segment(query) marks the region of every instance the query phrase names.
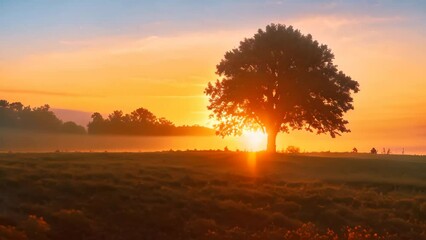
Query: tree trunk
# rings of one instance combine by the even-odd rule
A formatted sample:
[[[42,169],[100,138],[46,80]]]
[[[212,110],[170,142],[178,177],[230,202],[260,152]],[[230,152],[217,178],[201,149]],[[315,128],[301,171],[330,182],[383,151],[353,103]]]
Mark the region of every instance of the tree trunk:
[[[278,132],[276,131],[271,131],[267,132],[267,152],[274,153],[276,152],[276,137]]]

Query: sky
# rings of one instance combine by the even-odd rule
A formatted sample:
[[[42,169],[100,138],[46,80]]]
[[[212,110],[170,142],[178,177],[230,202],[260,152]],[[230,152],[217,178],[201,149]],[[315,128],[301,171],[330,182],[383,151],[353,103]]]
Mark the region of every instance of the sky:
[[[146,107],[158,116],[165,117],[178,124],[195,124],[212,126],[207,107],[208,100],[203,91],[209,81],[216,80],[215,69],[226,51],[238,46],[240,40],[252,36],[257,30],[271,23],[291,25],[331,48],[336,57],[335,62],[341,70],[360,83],[361,91],[354,96],[354,110],[346,114],[351,132],[335,139],[310,133],[296,132],[279,135],[278,146],[295,145],[307,150],[332,150],[343,151],[356,146],[362,151],[368,151],[371,147],[390,148],[395,152],[406,151],[414,153],[426,153],[426,17],[426,1],[339,1],[335,0],[325,1],[219,1],[110,1],[106,0],[44,1],[29,1],[0,0],[0,97],[11,102],[20,101],[26,105],[37,106],[48,103],[53,108],[106,113],[119,109],[127,113],[139,107]]]

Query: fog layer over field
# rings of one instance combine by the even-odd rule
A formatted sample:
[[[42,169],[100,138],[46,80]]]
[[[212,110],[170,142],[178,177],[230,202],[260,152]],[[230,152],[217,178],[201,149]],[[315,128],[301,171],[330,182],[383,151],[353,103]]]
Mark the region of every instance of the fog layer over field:
[[[176,150],[210,150],[223,149],[227,146],[230,150],[255,151],[264,150],[266,146],[266,137],[257,137],[253,140],[253,136],[229,137],[222,138],[218,136],[137,136],[103,135],[54,134],[31,131],[0,128],[0,152],[25,152],[80,151],[91,151],[102,152],[107,151],[112,152],[135,151],[166,151],[171,149]],[[375,147],[381,154],[382,148],[390,148],[392,154],[401,154],[403,147],[397,146],[380,145],[380,141],[376,146],[366,146],[364,143],[359,145],[348,143],[345,147],[326,144],[329,141],[324,142],[324,135],[316,141],[305,142],[304,146],[295,145],[293,134],[283,134],[279,136],[277,143],[277,151],[285,150],[289,145],[294,145],[300,148],[301,152],[322,151],[333,151],[350,152],[355,147],[361,152],[369,152],[372,147]],[[404,147],[405,154],[425,154],[425,147],[419,142],[418,146]],[[336,142],[340,139],[336,137]]]
[[[42,133],[33,131],[1,129],[0,134],[0,151],[35,152],[70,151],[130,151],[160,151],[173,149],[174,150],[201,149],[219,149],[223,150],[226,146],[233,149],[248,150],[259,150],[258,148],[263,146],[262,139],[260,146],[254,146],[248,140],[243,137],[228,137],[224,139],[217,136],[143,136],[97,135],[62,134]]]

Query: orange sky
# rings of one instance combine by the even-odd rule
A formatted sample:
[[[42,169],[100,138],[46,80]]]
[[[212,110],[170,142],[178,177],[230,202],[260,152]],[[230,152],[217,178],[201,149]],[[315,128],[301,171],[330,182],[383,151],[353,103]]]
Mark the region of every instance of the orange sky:
[[[202,94],[207,82],[215,80],[215,67],[226,51],[236,47],[242,38],[252,36],[257,29],[271,22],[293,25],[304,33],[311,33],[319,42],[327,44],[336,55],[335,62],[341,70],[359,82],[361,91],[355,95],[355,110],[346,114],[352,132],[334,140],[329,137],[303,133],[281,134],[277,146],[296,145],[307,150],[348,150],[354,146],[365,152],[373,146],[377,148],[390,147],[399,152],[403,146],[417,153],[426,152],[426,72],[426,37],[414,29],[387,27],[394,24],[401,26],[407,20],[403,17],[346,16],[309,14],[302,16],[288,18],[282,17],[259,21],[239,28],[225,29],[187,30],[159,36],[116,35],[66,39],[59,39],[57,48],[51,49],[39,42],[40,47],[46,50],[0,60],[0,97],[9,101],[18,101],[35,106],[49,103],[52,107],[106,113],[119,109],[128,112],[139,107],[146,107],[159,116],[165,117],[178,124],[190,124],[211,125],[206,107],[208,99]]]

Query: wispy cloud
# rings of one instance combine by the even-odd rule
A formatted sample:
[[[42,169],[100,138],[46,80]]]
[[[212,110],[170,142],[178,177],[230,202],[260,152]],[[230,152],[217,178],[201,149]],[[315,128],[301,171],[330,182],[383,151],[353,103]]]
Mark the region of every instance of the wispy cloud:
[[[100,95],[81,94],[79,93],[65,92],[60,92],[50,91],[38,90],[18,89],[0,89],[0,92],[9,93],[25,94],[40,95],[56,96],[67,97],[104,97]]]
[[[153,98],[208,98],[204,95],[164,95],[148,96],[144,95],[144,97]]]
[[[109,55],[140,54],[155,54],[158,52],[167,52],[171,54],[190,49],[213,48],[217,49],[224,46],[236,47],[228,43],[239,42],[242,38],[251,36],[257,28],[250,27],[244,27],[242,28],[227,30],[214,30],[204,31],[184,32],[179,34],[165,35],[153,35],[140,37],[132,36],[116,36],[107,38],[89,39],[64,39],[59,42],[65,46],[71,46],[84,52],[88,51],[89,47],[91,54],[101,52]],[[272,22],[284,23],[293,25],[297,28],[306,29],[318,29],[325,32],[334,31],[355,26],[361,26],[363,27],[375,24],[387,24],[406,21],[406,18],[401,16],[380,16],[358,15],[344,15],[334,14],[336,15],[325,14],[319,15],[305,14],[297,17],[283,18],[273,20]],[[263,27],[261,23],[257,27]]]
[[[306,15],[308,16],[303,16],[292,20],[295,24],[303,26],[310,26],[312,25],[321,28],[336,29],[344,27],[359,25],[367,25],[381,23],[391,23],[400,22],[405,20],[405,18],[398,16],[386,16],[382,17],[368,16],[351,16],[329,15]]]
[[[87,46],[93,44],[93,42],[91,41],[86,41],[70,40],[60,40],[59,43],[63,45],[72,46]]]

